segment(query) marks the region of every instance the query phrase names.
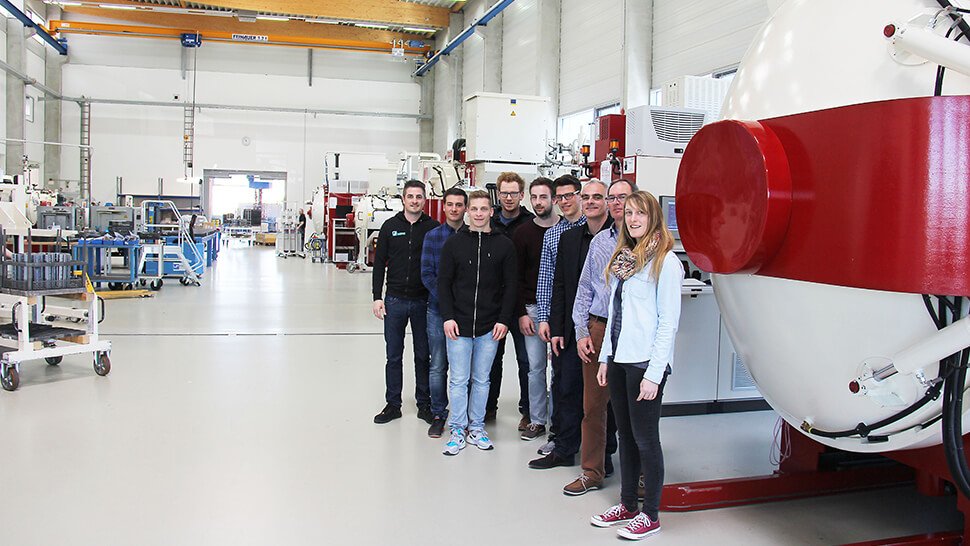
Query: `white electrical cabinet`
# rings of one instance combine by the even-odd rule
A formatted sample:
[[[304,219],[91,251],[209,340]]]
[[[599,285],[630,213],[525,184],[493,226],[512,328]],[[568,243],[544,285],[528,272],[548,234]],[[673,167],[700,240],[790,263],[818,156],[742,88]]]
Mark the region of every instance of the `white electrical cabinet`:
[[[639,156],[624,157],[622,161],[622,176],[628,180],[634,180],[640,190],[647,191],[659,199],[662,196],[671,196],[675,195],[677,176],[680,163],[680,158],[647,156],[637,155]]]
[[[544,97],[491,93],[477,93],[466,98],[464,111],[465,161],[469,163],[492,162],[539,164],[544,161],[546,148],[546,131],[549,126],[549,98]]]

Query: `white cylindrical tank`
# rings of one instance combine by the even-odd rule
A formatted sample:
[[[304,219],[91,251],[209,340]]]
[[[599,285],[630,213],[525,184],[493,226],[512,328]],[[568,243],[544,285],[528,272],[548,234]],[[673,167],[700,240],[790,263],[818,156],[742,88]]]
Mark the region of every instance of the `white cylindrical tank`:
[[[831,431],[851,429],[860,423],[872,423],[893,415],[905,407],[877,402],[873,397],[852,395],[845,379],[857,373],[863,362],[887,358],[937,331],[919,295],[850,288],[752,275],[714,275],[717,299],[731,338],[766,400],[796,429],[806,422],[817,428]],[[889,99],[932,96],[938,65],[905,66],[894,61],[882,31],[888,23],[905,23],[922,12],[933,13],[940,5],[930,0],[790,0],[779,7],[757,35],[739,67],[721,115],[727,119],[756,120]],[[886,443],[870,443],[858,438],[828,439],[812,435],[819,442],[846,450],[862,452],[887,451],[928,446],[941,443],[941,427],[938,421],[925,430],[915,426],[940,414],[939,400],[883,431],[892,433]],[[892,379],[902,403],[909,404],[925,391],[913,375]],[[970,94],[970,78],[948,70],[943,94]],[[937,365],[926,367],[927,376],[936,377]]]

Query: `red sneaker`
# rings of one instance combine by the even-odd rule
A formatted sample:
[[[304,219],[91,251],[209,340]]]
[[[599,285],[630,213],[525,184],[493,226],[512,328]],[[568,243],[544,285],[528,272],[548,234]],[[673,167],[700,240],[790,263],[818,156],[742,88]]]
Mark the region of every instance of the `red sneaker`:
[[[590,521],[592,525],[603,528],[609,527],[613,525],[630,521],[640,514],[640,511],[634,512],[628,511],[621,503],[610,508],[602,514],[592,516]]]
[[[634,517],[632,521],[622,528],[617,531],[618,536],[632,540],[639,540],[658,533],[661,529],[659,520],[653,521],[645,513],[641,512]]]

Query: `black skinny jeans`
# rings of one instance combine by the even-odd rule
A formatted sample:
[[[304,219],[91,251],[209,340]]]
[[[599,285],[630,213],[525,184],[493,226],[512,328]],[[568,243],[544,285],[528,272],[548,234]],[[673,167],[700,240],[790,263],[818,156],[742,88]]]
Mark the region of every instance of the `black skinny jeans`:
[[[662,396],[667,377],[665,373],[655,399],[637,401],[644,370],[630,365],[611,362],[608,369],[608,385],[619,438],[619,449],[621,480],[621,502],[628,510],[636,512],[638,505],[637,493],[639,474],[644,475],[645,495],[642,510],[653,520],[658,520],[660,498],[664,480],[664,464],[659,432],[659,421],[661,414]]]

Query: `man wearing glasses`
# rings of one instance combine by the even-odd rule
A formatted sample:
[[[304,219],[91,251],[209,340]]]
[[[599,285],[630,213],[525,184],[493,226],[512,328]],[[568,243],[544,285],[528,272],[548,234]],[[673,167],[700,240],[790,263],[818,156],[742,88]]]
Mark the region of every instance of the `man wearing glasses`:
[[[590,241],[571,310],[578,355],[582,362],[583,394],[583,415],[581,429],[582,445],[580,455],[582,473],[578,478],[564,487],[564,494],[577,496],[602,487],[604,478],[613,472],[611,456],[616,450],[616,426],[609,408],[609,389],[599,386],[596,376],[599,353],[605,331],[610,292],[605,279],[604,272],[617,244],[617,235],[624,218],[624,204],[627,196],[637,190],[636,185],[621,179],[611,183],[607,192],[606,203],[609,210],[610,219]],[[593,223],[591,212],[587,211],[589,232]],[[565,245],[567,236],[578,230],[572,230],[562,237],[560,245]],[[570,336],[574,333],[567,330],[564,335]]]
[[[496,181],[499,192],[499,204],[491,219],[491,230],[504,234],[511,239],[516,230],[533,219],[534,215],[521,205],[524,195],[525,181],[516,172],[502,172]],[[529,423],[529,397],[528,382],[529,362],[524,338],[518,328],[510,328],[516,355],[520,393],[518,408],[521,416],[518,428],[521,433]],[[499,343],[490,374],[490,389],[486,407],[485,422],[493,422],[496,418],[502,378],[503,362],[507,337],[503,337]]]
[[[539,323],[538,333],[543,342],[551,342],[549,318],[550,313],[556,260],[560,238],[566,230],[587,223],[581,208],[579,195],[582,189],[582,185],[578,178],[571,175],[564,175],[556,179],[554,201],[559,207],[563,217],[557,224],[548,229],[544,235],[536,291],[536,317]],[[573,455],[551,457],[556,446],[555,440],[551,439],[538,449],[543,458],[529,462],[530,468],[551,468],[555,466],[564,466],[573,464]],[[557,382],[558,374],[558,358],[553,357],[552,399],[553,409],[551,427],[551,432],[561,434]]]

